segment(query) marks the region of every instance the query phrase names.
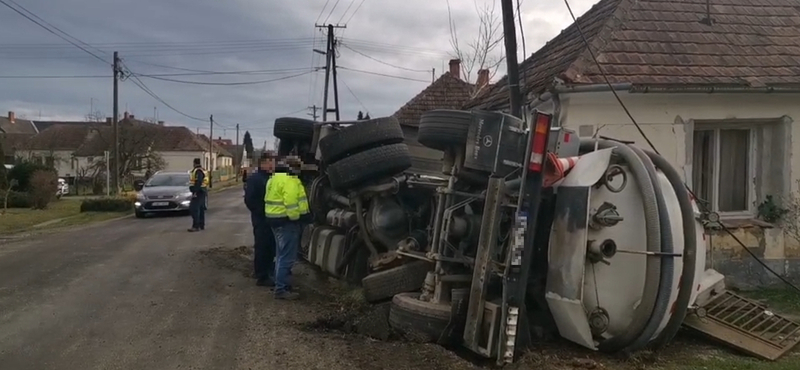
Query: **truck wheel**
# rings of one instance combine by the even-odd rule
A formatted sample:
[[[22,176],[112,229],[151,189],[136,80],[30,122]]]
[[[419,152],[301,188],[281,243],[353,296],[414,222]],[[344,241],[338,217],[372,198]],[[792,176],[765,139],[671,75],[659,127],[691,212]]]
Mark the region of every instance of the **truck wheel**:
[[[340,160],[328,166],[327,171],[329,180],[332,186],[337,189],[348,189],[365,182],[399,174],[412,166],[411,159],[408,148],[405,144],[394,144],[374,148],[355,154]]]
[[[469,128],[473,121],[473,116],[471,112],[458,110],[434,110],[423,113],[421,117],[418,134],[418,142],[426,147],[443,151],[452,147],[465,146],[467,141]]]
[[[365,298],[369,302],[375,302],[390,298],[399,293],[418,291],[422,288],[428,271],[432,270],[432,266],[429,262],[423,261],[414,261],[400,266],[368,275],[362,281],[362,286]]]
[[[414,339],[425,342],[437,342],[445,331],[450,320],[451,314],[451,309],[450,305],[433,303],[419,300],[420,293],[401,293],[394,296],[390,307],[389,318],[389,323],[392,328],[408,339]]]
[[[326,163],[331,164],[351,154],[367,149],[382,145],[396,144],[404,142],[404,136],[400,125],[397,119],[393,117],[384,117],[358,122],[333,132],[319,140],[319,148],[322,159]]]
[[[299,118],[289,117],[282,117],[275,120],[273,132],[274,136],[280,139],[288,139],[311,140],[313,136],[313,129],[314,121]]]

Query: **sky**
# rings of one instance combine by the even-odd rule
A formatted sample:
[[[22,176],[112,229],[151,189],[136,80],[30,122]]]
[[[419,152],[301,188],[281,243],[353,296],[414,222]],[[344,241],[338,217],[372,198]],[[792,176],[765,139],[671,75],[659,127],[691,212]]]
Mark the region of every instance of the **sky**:
[[[119,110],[143,119],[156,117],[170,125],[182,125],[208,135],[210,115],[215,116],[214,136],[235,140],[235,125],[240,124],[240,135],[249,130],[257,147],[271,141],[273,119],[283,116],[311,117],[311,106],[322,106],[325,58],[312,50],[325,48],[325,33],[314,24],[341,24],[347,27],[334,30],[339,43],[336,59],[341,120],[354,119],[360,110],[374,117],[391,115],[447,70],[448,60],[455,56],[449,24],[452,19],[460,48],[468,51],[470,43],[478,38],[480,9],[493,6],[498,23],[502,14],[498,0],[266,0],[0,0],[0,112],[15,111],[18,117],[46,120],[82,120],[91,113],[112,117],[113,105],[112,53],[117,50],[128,76],[119,83]],[[530,55],[572,22],[563,1],[520,1],[526,53]],[[570,0],[570,4],[578,16],[590,8],[596,0]],[[523,59],[522,37],[517,23],[519,60]],[[47,30],[2,4],[6,3],[52,31]],[[502,57],[502,43],[492,54],[492,60]],[[503,76],[505,68],[502,64],[491,82]],[[79,46],[71,44],[54,34],[59,34]]]

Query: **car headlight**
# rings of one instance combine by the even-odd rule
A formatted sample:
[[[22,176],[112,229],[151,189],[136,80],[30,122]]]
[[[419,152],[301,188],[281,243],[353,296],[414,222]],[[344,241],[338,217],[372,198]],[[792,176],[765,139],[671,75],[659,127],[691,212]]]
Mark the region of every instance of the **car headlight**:
[[[139,200],[144,200],[145,198],[144,194],[140,193],[137,193],[136,195],[136,199]]]
[[[180,197],[185,198],[192,198],[193,194],[190,192],[184,192],[186,193],[182,193]]]

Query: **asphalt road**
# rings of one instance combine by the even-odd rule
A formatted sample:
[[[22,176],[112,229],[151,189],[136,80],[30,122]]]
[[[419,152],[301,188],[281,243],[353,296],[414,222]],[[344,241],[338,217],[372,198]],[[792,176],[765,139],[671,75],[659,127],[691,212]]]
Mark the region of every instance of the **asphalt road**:
[[[56,369],[84,370],[97,369],[326,369],[459,369],[472,367],[439,347],[395,342],[380,342],[359,336],[305,330],[303,325],[325,314],[326,306],[311,296],[292,302],[274,300],[265,288],[256,287],[247,275],[251,266],[246,259],[252,240],[249,217],[242,203],[240,188],[211,194],[206,231],[188,234],[189,217],[128,218],[76,229],[0,242],[0,370]]]

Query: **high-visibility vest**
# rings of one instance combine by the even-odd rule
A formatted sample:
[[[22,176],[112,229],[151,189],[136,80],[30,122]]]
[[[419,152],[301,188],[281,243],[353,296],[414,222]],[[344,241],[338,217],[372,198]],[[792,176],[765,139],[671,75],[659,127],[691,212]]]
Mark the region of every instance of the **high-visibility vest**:
[[[209,184],[209,179],[208,172],[203,169],[199,167],[198,167],[191,170],[190,175],[190,183],[193,187],[195,183],[197,178],[197,174],[196,174],[198,170],[203,172],[204,175],[201,187],[204,189],[208,188]]]
[[[309,213],[309,207],[307,198],[304,187],[297,177],[283,173],[275,173],[268,181],[266,185],[265,200],[265,213],[266,217],[274,219],[287,218],[293,221],[299,220],[300,216]]]

